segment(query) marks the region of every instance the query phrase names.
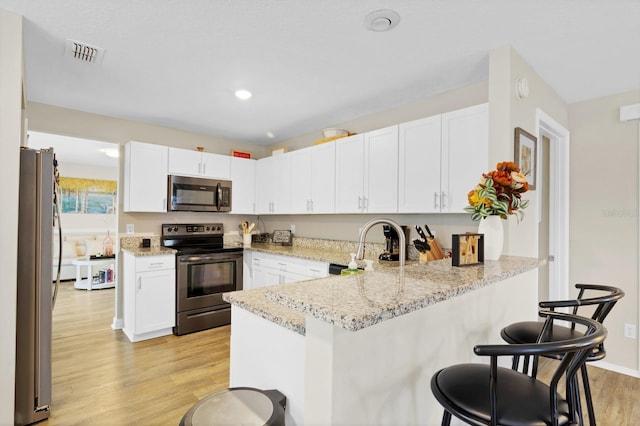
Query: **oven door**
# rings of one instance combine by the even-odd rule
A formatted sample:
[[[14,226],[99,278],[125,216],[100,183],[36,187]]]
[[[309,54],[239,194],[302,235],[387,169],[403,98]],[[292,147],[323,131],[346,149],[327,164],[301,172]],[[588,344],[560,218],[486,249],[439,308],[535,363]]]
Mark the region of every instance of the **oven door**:
[[[185,254],[177,256],[177,312],[182,312],[204,308],[214,308],[220,306],[228,305],[222,298],[223,293],[242,289],[242,253],[237,251],[232,253],[190,254]]]

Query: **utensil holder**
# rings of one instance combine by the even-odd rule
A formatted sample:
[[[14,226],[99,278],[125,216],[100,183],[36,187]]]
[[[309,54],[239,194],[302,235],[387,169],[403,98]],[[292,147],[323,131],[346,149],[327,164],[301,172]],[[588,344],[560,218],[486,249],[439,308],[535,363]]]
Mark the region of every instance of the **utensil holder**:
[[[252,236],[251,234],[243,234],[243,247],[246,248],[251,248]]]

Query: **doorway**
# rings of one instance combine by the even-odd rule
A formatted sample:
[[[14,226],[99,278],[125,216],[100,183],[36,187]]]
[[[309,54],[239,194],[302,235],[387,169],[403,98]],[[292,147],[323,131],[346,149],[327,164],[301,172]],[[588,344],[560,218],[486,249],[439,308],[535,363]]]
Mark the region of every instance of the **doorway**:
[[[118,250],[117,233],[117,210],[118,200],[117,193],[119,170],[119,144],[33,131],[28,130],[27,146],[34,149],[53,148],[56,157],[62,190],[59,192],[60,220],[63,242],[60,254],[58,244],[54,244],[55,264],[60,258],[62,265],[61,280],[69,280],[71,288],[76,279],[76,266],[72,263],[75,259],[83,258],[102,253],[104,239],[108,234],[114,242],[114,253]],[[83,266],[80,271],[85,279],[87,271]],[[117,270],[117,258],[112,269]],[[54,238],[60,238],[56,229]],[[93,273],[99,273],[98,268],[94,268]],[[113,307],[115,312],[115,295]]]
[[[539,210],[537,214],[539,225],[539,257],[548,259],[548,268],[541,268],[539,275],[539,300],[567,300],[569,296],[569,131],[538,108],[536,112],[536,127],[539,145],[538,154],[538,172],[541,177],[541,189],[537,193]]]

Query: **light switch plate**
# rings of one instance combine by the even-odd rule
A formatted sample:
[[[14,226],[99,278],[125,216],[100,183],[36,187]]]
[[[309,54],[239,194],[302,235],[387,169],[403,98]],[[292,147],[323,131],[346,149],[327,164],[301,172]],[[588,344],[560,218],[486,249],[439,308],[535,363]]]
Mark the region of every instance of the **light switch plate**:
[[[134,224],[127,224],[126,227],[126,233],[129,234],[134,234]]]

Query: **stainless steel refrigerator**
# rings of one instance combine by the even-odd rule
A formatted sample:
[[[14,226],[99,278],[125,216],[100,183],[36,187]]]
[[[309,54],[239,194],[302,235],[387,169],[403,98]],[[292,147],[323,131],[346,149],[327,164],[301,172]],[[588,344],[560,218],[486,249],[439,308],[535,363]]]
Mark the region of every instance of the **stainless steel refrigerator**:
[[[51,395],[52,299],[55,292],[52,287],[52,263],[53,241],[55,192],[54,187],[56,170],[53,149],[37,150],[22,148],[20,156],[17,295],[16,362],[15,387],[15,425],[26,425],[48,418],[50,413]]]

